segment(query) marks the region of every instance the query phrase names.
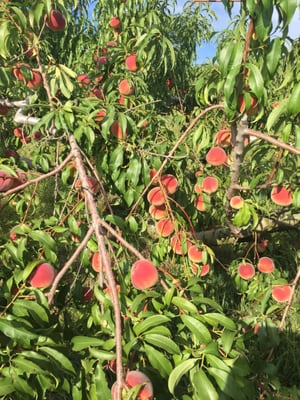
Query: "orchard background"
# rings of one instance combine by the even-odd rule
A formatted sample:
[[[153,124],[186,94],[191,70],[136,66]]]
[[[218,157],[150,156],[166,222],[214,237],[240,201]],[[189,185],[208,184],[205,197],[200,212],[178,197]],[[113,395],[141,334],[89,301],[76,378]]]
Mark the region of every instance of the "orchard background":
[[[300,187],[299,157],[300,153],[300,88],[299,41],[289,38],[289,24],[300,8],[296,0],[248,0],[240,3],[240,13],[232,19],[230,27],[218,34],[216,56],[206,64],[195,65],[196,47],[214,35],[214,15],[206,1],[187,2],[180,13],[174,13],[175,0],[113,0],[109,1],[69,0],[2,0],[0,4],[0,187],[1,197],[0,220],[0,399],[135,399],[146,400],[299,399],[300,354],[299,297],[297,286],[300,275]],[[232,2],[222,0],[223,6],[230,16]],[[272,15],[280,16],[275,25]]]

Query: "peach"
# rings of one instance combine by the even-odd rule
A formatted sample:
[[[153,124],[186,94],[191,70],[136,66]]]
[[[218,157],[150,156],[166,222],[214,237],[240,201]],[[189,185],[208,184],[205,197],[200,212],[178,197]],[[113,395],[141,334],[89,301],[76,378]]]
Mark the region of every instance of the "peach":
[[[128,71],[135,72],[139,69],[138,68],[136,61],[136,54],[130,54],[132,55],[128,55],[125,59],[125,65]]]
[[[125,383],[130,389],[136,386],[141,386],[141,387],[137,394],[136,400],[153,400],[153,386],[150,380],[147,375],[140,371],[136,370],[131,370],[133,371],[128,371],[125,377]]]
[[[108,41],[107,44],[108,47],[114,47],[118,45],[116,41]]]
[[[194,192],[198,194],[201,194],[203,192],[203,188],[202,185],[201,185],[198,183],[197,182],[194,186]]]
[[[138,260],[132,265],[131,272],[131,283],[136,289],[141,290],[147,289],[153,286],[157,283],[159,277],[157,269],[151,261],[145,260]]]
[[[149,208],[149,212],[152,218],[159,220],[168,216],[166,215],[168,214],[166,208],[164,204],[160,206],[157,206],[153,204],[151,204]]]
[[[217,146],[220,146],[225,148],[230,146],[231,144],[231,131],[228,129],[222,129],[217,132],[215,142]]]
[[[289,300],[292,292],[292,289],[290,285],[288,284],[284,284],[280,285],[274,285],[272,288],[272,298],[278,302],[285,302]]]
[[[29,64],[22,64],[18,63],[13,69],[13,74],[16,78],[17,80],[25,82],[23,81],[25,81],[25,76],[24,78],[23,72],[27,70],[29,72],[30,68],[31,69]]]
[[[8,114],[9,110],[9,108],[0,104],[0,115],[5,116]]]
[[[127,136],[127,130],[123,131],[118,121],[116,119],[112,124],[110,128],[110,133],[111,131],[112,135],[118,139],[125,139]]]
[[[195,245],[193,245],[189,247],[188,251],[188,255],[189,259],[193,262],[198,263],[202,262],[202,250],[201,250]]]
[[[198,275],[198,272],[200,268],[201,270],[199,276],[201,277],[205,276],[209,273],[210,269],[210,264],[206,264],[202,266],[199,266],[199,264],[193,263],[192,266],[192,273],[193,271],[194,275]]]
[[[151,169],[149,173],[150,177],[150,179],[151,181],[153,177],[156,176],[157,172],[157,170],[155,169]],[[158,182],[157,177],[156,177],[153,182],[155,184]]]
[[[23,171],[19,170],[16,171],[18,177],[13,176],[6,172],[2,170],[0,170],[0,192],[5,192],[18,186],[26,182],[27,178],[25,173]]]
[[[53,282],[56,275],[56,272],[54,268],[51,264],[45,262],[38,265],[36,267],[29,279],[29,284],[34,287],[37,288],[46,288],[52,285]]]
[[[126,95],[124,96],[131,95],[134,93],[134,87],[133,83],[127,80],[128,79],[124,79],[119,83],[118,88],[120,95]]]
[[[174,175],[170,174],[166,174],[161,177],[161,181],[162,185],[166,188],[167,193],[172,194],[174,194],[176,191],[178,187],[178,181],[176,177]]]
[[[206,197],[200,194],[200,195],[197,196],[194,203],[197,210],[200,211],[204,212],[206,211],[208,206],[209,206],[210,200],[210,198],[206,196]]]
[[[169,218],[161,218],[156,224],[156,230],[159,235],[163,237],[167,237],[171,235],[175,229],[174,224]]]
[[[88,187],[92,194],[96,195],[98,192],[99,188],[99,184],[96,178],[95,178],[91,176],[87,176],[88,183]],[[75,183],[75,188],[78,189],[82,189],[82,184],[81,179],[78,178]]]
[[[83,287],[82,290],[82,300],[85,301],[91,301],[89,300],[93,299],[94,295],[93,289],[89,287]]]
[[[291,190],[282,186],[274,186],[271,192],[271,200],[276,204],[282,206],[287,206],[291,204],[292,204],[293,200]]]
[[[92,268],[95,272],[99,272],[102,268],[103,271],[105,271],[105,267],[101,256],[99,252],[97,252],[93,254],[92,259]],[[111,265],[110,260],[111,259],[106,260],[108,261],[109,265]]]
[[[96,114],[95,121],[100,122],[102,122],[106,116],[106,110],[104,109],[100,109]]]
[[[267,239],[264,239],[260,240],[257,244],[257,249],[259,253],[263,253],[267,247],[269,242],[269,240]]]
[[[92,96],[94,96],[101,100],[104,100],[104,94],[102,89],[98,88],[96,88],[92,89],[91,97]]]
[[[148,193],[147,198],[148,202],[156,206],[160,206],[164,204],[166,202],[166,198],[164,193],[163,192],[160,187],[156,186],[157,187],[153,187]]]
[[[77,77],[77,81],[80,87],[84,87],[88,86],[91,82],[91,81],[88,75],[84,73],[83,74],[79,74]]]
[[[216,146],[210,149],[206,155],[206,159],[207,163],[212,165],[215,166],[220,166],[227,162],[227,155],[223,148]]]
[[[121,27],[121,23],[120,19],[115,16],[111,18],[109,22],[109,26],[112,28],[117,30],[118,29]]]
[[[246,110],[246,114],[249,116],[253,116],[257,114],[258,112],[258,101],[255,97],[251,96],[250,97],[249,105],[247,107],[246,102],[246,101],[244,96],[241,96],[238,101],[238,105],[240,113],[244,113]],[[245,108],[248,107],[247,109]]]
[[[267,257],[262,257],[260,258],[259,258],[257,266],[258,270],[263,273],[271,273],[274,271],[275,267],[274,262],[271,258]]]
[[[240,209],[242,208],[244,204],[244,199],[239,195],[235,195],[237,196],[233,196],[230,200],[230,206],[234,209]]]
[[[192,242],[186,236],[186,232],[181,231],[172,236],[172,237],[170,241],[171,246],[174,253],[180,255],[185,255],[188,250],[191,245],[192,247]]]
[[[46,23],[45,23],[48,28],[53,31],[62,31],[65,29],[66,23],[65,17],[64,17],[60,11],[52,9],[46,19]]]
[[[240,263],[238,267],[238,273],[241,278],[245,280],[250,280],[255,274],[255,270],[254,266],[250,263]]]
[[[40,87],[42,83],[42,77],[40,73],[36,71],[32,71],[32,77],[31,79],[27,81],[27,87],[29,88],[36,89]]]
[[[202,184],[203,191],[209,194],[216,192],[218,189],[218,181],[215,177],[211,176],[208,176],[203,179]]]
[[[174,85],[171,79],[167,79],[166,81],[166,85],[171,89]]]
[[[99,66],[106,64],[108,61],[108,57],[106,56],[101,56],[97,58],[96,63],[97,67],[101,67]]]
[[[17,151],[16,151],[12,149],[6,149],[5,152],[5,157],[9,158],[11,157],[15,159],[16,160],[18,160],[20,157]]]

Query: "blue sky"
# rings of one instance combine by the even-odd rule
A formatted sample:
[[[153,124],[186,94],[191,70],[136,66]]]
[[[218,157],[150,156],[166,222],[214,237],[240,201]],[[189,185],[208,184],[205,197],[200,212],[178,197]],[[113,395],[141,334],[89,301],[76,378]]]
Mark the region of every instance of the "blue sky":
[[[211,9],[213,9],[218,16],[218,20],[214,24],[216,31],[220,31],[226,28],[230,21],[228,15],[225,11],[223,4],[220,2],[215,3],[211,3]],[[204,62],[215,55],[215,51],[216,47],[215,43],[213,42],[203,44],[198,50],[197,63]],[[297,10],[293,19],[290,26],[289,33],[292,38],[296,38],[300,36],[300,11]],[[176,11],[180,12],[186,0],[177,0],[177,4]],[[235,3],[232,10],[233,15],[238,13],[240,9],[240,3]],[[276,20],[276,15],[274,15],[274,20]]]

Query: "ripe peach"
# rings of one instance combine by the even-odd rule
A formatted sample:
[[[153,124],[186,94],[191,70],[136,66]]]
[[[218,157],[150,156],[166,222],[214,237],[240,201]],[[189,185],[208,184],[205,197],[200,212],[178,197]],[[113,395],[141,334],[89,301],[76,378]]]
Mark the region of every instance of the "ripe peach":
[[[0,104],[0,115],[5,116],[8,114],[9,110],[9,108]]]
[[[18,186],[22,184],[23,183],[25,183],[27,178],[22,175],[21,176],[21,171],[19,171],[19,175],[17,170],[18,177],[13,176],[6,172],[2,170],[0,170],[0,192],[5,192]],[[24,174],[23,170],[22,174]]]
[[[150,179],[151,181],[153,177],[156,176],[157,172],[157,170],[155,169],[151,169],[149,175],[150,173]],[[157,176],[152,183],[157,184],[158,182]]]
[[[11,157],[15,159],[16,160],[18,160],[20,157],[17,151],[16,151],[12,149],[6,149],[5,152],[5,157],[9,158]]]
[[[136,61],[136,54],[131,54],[125,58],[125,65],[128,71],[135,72],[139,69],[138,68]]]
[[[106,43],[108,47],[114,47],[118,45],[116,41],[109,41]]]
[[[267,247],[269,242],[268,239],[262,239],[264,240],[260,240],[257,244],[257,249],[259,253],[263,253]]]
[[[82,300],[85,301],[89,301],[94,297],[94,293],[92,288],[88,287],[83,287],[82,290]]]
[[[27,87],[29,88],[36,89],[40,87],[42,83],[42,78],[39,72],[35,71],[32,71],[32,79],[28,80],[27,83]]]
[[[166,174],[161,177],[161,181],[162,185],[166,188],[167,193],[171,194],[175,193],[178,187],[178,181],[176,177],[174,175],[170,174]]]
[[[141,387],[137,394],[136,400],[153,400],[153,386],[150,380],[147,375],[140,371],[136,370],[128,371],[125,377],[125,384],[129,387],[127,388],[132,388],[138,385],[140,386],[141,384]]]
[[[153,263],[147,260],[138,260],[132,265],[131,272],[131,283],[136,289],[141,290],[147,289],[153,286],[157,283],[159,277],[157,269],[153,264]]]
[[[53,282],[56,275],[56,272],[54,268],[51,264],[47,263],[40,263],[35,269],[31,275],[29,279],[29,284],[34,287],[37,288],[46,288],[52,285]]]
[[[239,276],[245,280],[250,280],[255,275],[255,271],[254,266],[250,263],[240,263],[238,267],[238,272]]]
[[[274,187],[271,192],[271,200],[276,204],[282,206],[287,206],[293,203],[292,193],[290,189],[279,185]]]
[[[95,121],[100,122],[102,122],[106,116],[106,110],[104,109],[100,109],[96,114]]]
[[[125,139],[127,136],[127,130],[123,131],[118,121],[116,119],[112,124],[110,128],[110,131],[114,137],[115,136],[118,139]]]
[[[65,29],[66,23],[65,17],[64,17],[60,11],[52,9],[46,19],[46,23],[45,23],[48,28],[53,31],[62,31]]]
[[[210,198],[206,196],[204,196],[200,194],[195,200],[194,204],[195,204],[196,209],[203,212],[206,211],[210,201]]]
[[[157,187],[153,187],[148,193],[147,198],[148,202],[156,206],[160,206],[164,204],[166,202],[166,198],[164,193],[163,192],[160,187],[156,186]]]
[[[220,166],[224,164],[227,160],[227,155],[224,150],[223,148],[216,146],[210,149],[206,155],[206,159],[207,163],[212,165],[215,166]]]
[[[16,78],[17,80],[22,81],[24,82],[25,80],[24,74],[23,76],[24,71],[28,70],[28,74],[31,69],[29,64],[24,64],[18,63],[13,69],[13,74]]]
[[[272,288],[272,298],[278,302],[285,302],[289,300],[291,295],[292,289],[290,285],[288,284],[284,284],[280,285],[274,285]]]
[[[91,176],[87,176],[88,183],[89,189],[92,193],[92,194],[96,195],[98,192],[99,188],[99,184],[96,178],[95,178]],[[75,188],[78,189],[82,189],[82,184],[81,179],[78,178],[75,183]]]
[[[97,252],[93,254],[92,259],[92,268],[95,272],[99,272],[102,268],[103,271],[105,271],[105,267],[101,256],[99,252]],[[108,259],[109,264],[110,266],[110,259]]]
[[[192,247],[192,243],[191,241],[187,236],[186,232],[182,231],[181,231],[172,236],[172,237],[170,241],[171,246],[174,253],[180,255],[185,255],[188,250],[191,245]]]
[[[209,273],[210,269],[210,264],[206,264],[201,266],[199,264],[193,263],[192,266],[192,273],[193,271],[194,275],[198,275],[198,272],[200,268],[200,272],[199,276],[201,277],[205,276]]]
[[[217,146],[225,147],[229,147],[231,144],[231,131],[228,129],[223,129],[219,130],[216,136],[215,142]]]
[[[149,212],[152,218],[159,220],[168,216],[166,215],[168,214],[166,208],[164,204],[160,206],[156,206],[153,204],[151,204],[149,208]]]
[[[237,196],[233,196],[230,200],[230,206],[234,209],[240,209],[242,208],[244,204],[244,199],[239,195],[235,195]]]
[[[132,95],[134,92],[134,87],[133,83],[127,80],[128,79],[123,79],[119,84],[118,86],[119,92],[122,95]]]
[[[77,77],[77,81],[80,87],[84,87],[88,86],[91,82],[91,81],[88,75],[84,73],[83,74],[79,74]]]
[[[274,271],[275,267],[274,262],[271,258],[267,257],[261,257],[258,261],[257,267],[260,272],[265,273],[271,273]]]
[[[201,194],[203,192],[203,188],[202,185],[201,185],[198,183],[197,182],[194,186],[194,192],[198,194]]]
[[[244,113],[246,110],[246,114],[249,116],[253,116],[257,114],[258,112],[258,101],[255,97],[251,96],[250,97],[249,105],[247,107],[246,102],[246,101],[244,96],[241,96],[238,100],[239,113]],[[247,109],[245,108],[248,107]]]
[[[193,245],[189,247],[188,251],[188,255],[189,259],[193,262],[198,263],[202,262],[202,250],[201,250],[195,245]]]
[[[209,194],[216,192],[218,189],[218,181],[215,177],[211,176],[208,176],[203,179],[202,184],[203,191]]]
[[[169,218],[162,218],[164,219],[160,219],[156,224],[156,230],[159,235],[163,237],[167,237],[171,235],[175,229],[174,224]]]
[[[98,56],[96,63],[97,67],[101,67],[99,66],[106,64],[108,61],[108,57],[106,56],[100,56],[99,58]]]
[[[121,27],[121,23],[120,19],[115,16],[111,18],[109,22],[109,26],[114,29],[116,30],[120,28]]]

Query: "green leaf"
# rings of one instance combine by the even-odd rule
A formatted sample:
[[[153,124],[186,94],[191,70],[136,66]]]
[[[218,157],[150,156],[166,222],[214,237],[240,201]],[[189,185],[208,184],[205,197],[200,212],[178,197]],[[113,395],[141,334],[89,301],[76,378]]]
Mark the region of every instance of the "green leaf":
[[[92,346],[102,346],[103,344],[103,340],[98,338],[85,336],[75,336],[71,339],[72,347],[73,351],[80,351],[84,349],[88,348]]]
[[[41,325],[45,325],[43,324],[49,322],[49,315],[46,309],[42,306],[36,302],[25,300],[19,299],[14,302],[13,307],[13,312],[16,316],[19,307],[24,313],[24,309],[25,310],[27,311],[29,315],[31,315],[34,320]]]
[[[299,113],[300,111],[300,82],[298,82],[294,88],[289,98],[288,99],[287,107],[287,111],[293,115],[295,115]]]
[[[236,334],[237,333],[231,330],[226,329],[222,332],[221,339],[221,344],[223,349],[227,354],[230,353],[233,343]]]
[[[4,87],[8,87],[8,86],[10,82],[9,77],[5,69],[6,68],[0,67],[0,86]]]
[[[231,398],[235,400],[245,400],[247,399],[247,395],[243,392],[237,384],[234,377],[232,375],[231,370],[230,372],[220,369],[212,367],[208,367],[210,368],[207,368],[208,373],[214,378],[221,391],[223,392]]]
[[[59,363],[62,368],[67,371],[75,375],[77,373],[76,372],[70,360],[63,354],[55,349],[54,349],[50,347],[42,346],[44,347],[40,347],[40,351],[47,354],[51,357],[58,363]]]
[[[285,114],[286,112],[288,99],[283,99],[285,100],[281,100],[278,106],[273,109],[268,118],[266,124],[266,128],[268,132],[270,131],[273,126],[274,126],[281,116]]]
[[[137,186],[139,179],[142,165],[140,159],[136,158],[132,158],[129,163],[129,165],[127,169],[126,174],[128,180],[134,187]]]
[[[209,379],[205,373],[202,368],[196,372],[192,374],[192,376],[191,381],[197,392],[199,397],[199,399],[204,400],[217,400],[219,399],[219,395],[216,390],[210,379]]]
[[[297,0],[279,0],[278,3],[278,8],[280,16],[284,23],[284,28],[289,25],[293,17],[297,7]]]
[[[105,217],[105,221],[108,222],[112,223],[120,228],[121,230],[126,231],[127,227],[127,225],[123,218],[120,217],[116,215],[108,215]]]
[[[179,296],[174,296],[171,301],[175,306],[189,313],[196,314],[198,313],[198,309],[197,308],[193,303],[186,299]]]
[[[14,388],[13,382],[11,378],[1,377],[0,378],[0,396],[5,396],[9,394],[14,392],[15,390],[15,386]]]
[[[143,345],[146,355],[149,360],[149,361],[153,368],[157,370],[163,378],[168,378],[170,374],[173,369],[173,367],[171,363],[165,355],[160,351],[153,347],[146,344]]]
[[[143,336],[143,340],[148,343],[160,348],[171,354],[180,354],[180,350],[177,344],[172,340],[162,335],[158,334],[146,334]]]
[[[40,366],[33,362],[21,356],[17,356],[12,359],[12,364],[24,373],[29,374],[40,374],[47,375],[48,371],[40,367]]]
[[[0,320],[0,331],[5,335],[19,342],[27,342],[27,343],[31,340],[35,339],[39,336],[37,334],[26,329],[28,326],[24,324],[20,321],[14,320],[9,320],[2,317]]]
[[[184,324],[195,336],[200,343],[204,343],[207,344],[212,341],[211,336],[209,331],[207,328],[202,322],[195,318],[191,316],[187,315],[182,315],[181,318]]]
[[[281,48],[282,46],[280,37],[276,37],[271,43],[270,48],[266,55],[266,66],[271,77],[272,77],[276,70],[278,65],[281,58]]]
[[[138,336],[145,332],[146,332],[150,329],[159,325],[162,325],[170,321],[170,318],[167,317],[163,315],[154,315],[147,317],[145,320],[134,325],[133,329],[136,335]]]
[[[249,76],[249,86],[252,93],[259,99],[263,97],[264,91],[264,80],[260,71],[256,65],[252,64],[247,64],[246,66],[249,70],[250,71]]]
[[[36,230],[37,231],[31,231],[29,234],[29,235],[33,240],[38,242],[40,243],[42,247],[46,247],[53,251],[56,251],[57,249],[56,243],[49,233],[44,231],[40,231]]]
[[[198,360],[194,358],[192,358],[184,361],[175,367],[171,373],[168,380],[168,387],[170,392],[174,395],[174,392],[176,387],[181,379],[188,371],[192,369]]]
[[[198,317],[202,319],[206,322],[215,327],[219,326],[220,325],[230,330],[236,330],[236,326],[234,322],[228,317],[222,314],[218,313],[207,313]]]

